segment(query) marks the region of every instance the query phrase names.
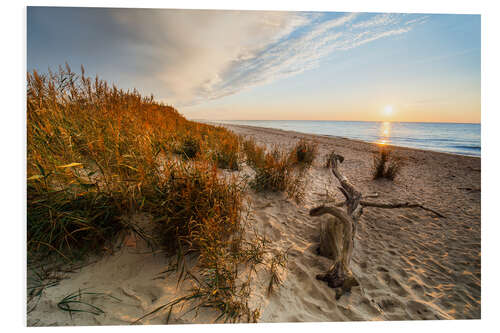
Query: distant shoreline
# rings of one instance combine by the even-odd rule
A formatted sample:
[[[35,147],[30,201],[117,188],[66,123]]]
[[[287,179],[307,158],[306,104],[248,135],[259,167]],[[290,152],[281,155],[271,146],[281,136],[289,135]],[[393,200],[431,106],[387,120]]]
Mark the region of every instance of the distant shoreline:
[[[338,139],[350,141],[357,143],[367,144],[378,147],[379,145],[375,142],[371,142],[359,139],[347,138],[347,137],[331,135],[324,134],[320,134],[308,133],[290,130],[285,130],[277,128],[257,126],[223,123],[216,121],[209,121],[193,120],[193,121],[215,125],[223,126],[229,128],[229,130],[233,126],[252,129],[265,130],[273,130],[291,134],[304,135],[315,137],[320,137],[334,139]],[[385,145],[394,149],[401,150],[419,151],[440,154],[456,156],[464,157],[468,157],[476,159],[481,159],[481,156],[463,154],[447,152],[433,150],[429,149],[409,147],[396,145],[392,144]]]

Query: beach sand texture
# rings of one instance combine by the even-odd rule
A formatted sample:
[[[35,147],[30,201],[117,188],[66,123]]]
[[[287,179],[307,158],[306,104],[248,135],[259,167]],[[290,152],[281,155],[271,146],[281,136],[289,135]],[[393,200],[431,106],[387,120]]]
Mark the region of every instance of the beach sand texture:
[[[297,204],[283,194],[247,192],[246,202],[253,208],[248,223],[270,241],[270,253],[288,249],[288,268],[280,273],[283,284],[269,297],[266,292],[267,278],[264,271],[257,272],[252,284],[250,307],[260,307],[260,322],[302,322],[325,321],[450,319],[481,318],[481,162],[480,158],[395,147],[395,152],[404,159],[405,166],[395,181],[372,180],[371,173],[373,153],[379,151],[376,145],[347,139],[317,136],[279,130],[236,125],[223,125],[238,134],[253,138],[260,144],[289,148],[301,138],[318,141],[319,155],[305,176],[306,194],[302,203]],[[116,325],[129,324],[149,312],[183,294],[189,287],[186,282],[177,286],[177,276],[162,274],[168,262],[163,253],[151,251],[143,241],[129,236],[125,240],[121,249],[71,273],[66,273],[58,285],[44,290],[35,309],[27,315],[27,326],[68,325]],[[335,301],[335,291],[314,277],[328,269],[333,261],[317,255],[321,217],[310,217],[308,212],[312,208],[328,201],[326,193],[340,201],[343,195],[337,190],[338,183],[329,170],[323,167],[325,156],[332,150],[345,157],[340,170],[364,194],[378,193],[377,202],[418,202],[447,216],[442,219],[423,209],[397,209],[365,208],[357,229],[353,256],[352,269],[361,285]],[[63,297],[79,289],[108,294],[116,298],[88,294],[86,300],[106,312],[98,315],[62,312],[56,305]],[[187,308],[173,308],[170,323],[209,323],[218,316],[209,310],[185,314]],[[141,324],[165,324],[167,315],[164,310],[142,320]],[[238,174],[251,174],[250,168],[245,166]],[[138,215],[138,220],[146,226],[149,221]]]

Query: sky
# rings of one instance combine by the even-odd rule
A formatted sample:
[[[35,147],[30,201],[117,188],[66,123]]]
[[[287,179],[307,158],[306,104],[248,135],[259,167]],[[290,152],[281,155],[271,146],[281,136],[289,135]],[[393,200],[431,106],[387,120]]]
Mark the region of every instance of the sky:
[[[333,120],[446,122],[479,123],[481,119],[481,15],[433,14],[248,11],[35,7],[27,7],[27,70],[46,71],[67,63],[76,71],[83,63],[87,74],[96,75],[124,89],[136,88],[145,95],[154,95],[156,99],[175,107],[189,119],[234,120]]]

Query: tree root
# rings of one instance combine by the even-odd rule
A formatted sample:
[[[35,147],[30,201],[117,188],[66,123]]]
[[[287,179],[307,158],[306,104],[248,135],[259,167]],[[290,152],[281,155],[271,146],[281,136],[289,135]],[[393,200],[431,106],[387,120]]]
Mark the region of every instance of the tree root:
[[[319,274],[315,277],[319,280],[327,282],[328,286],[336,290],[336,301],[344,294],[351,291],[351,287],[359,286],[359,283],[354,276],[350,273],[345,273],[343,267],[339,261],[326,273],[322,274]]]

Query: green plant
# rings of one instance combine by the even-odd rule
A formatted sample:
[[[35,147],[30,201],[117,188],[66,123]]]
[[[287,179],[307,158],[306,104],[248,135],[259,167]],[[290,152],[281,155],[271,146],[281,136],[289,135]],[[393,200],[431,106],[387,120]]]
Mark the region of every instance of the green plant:
[[[28,314],[34,310],[37,306],[42,296],[43,291],[48,288],[52,287],[57,286],[62,278],[51,272],[44,269],[43,265],[40,269],[36,270],[28,270],[27,289],[28,292],[27,297],[27,304],[28,308],[27,311]]]
[[[119,218],[122,213],[115,203],[115,199],[112,194],[82,188],[77,186],[60,190],[44,190],[44,185],[39,188],[40,184],[32,184],[40,181],[36,180],[28,182],[28,203],[27,207],[28,235],[28,252],[46,255],[53,251],[67,259],[80,256],[89,250],[96,250],[102,245],[113,235],[117,234],[122,228]]]

